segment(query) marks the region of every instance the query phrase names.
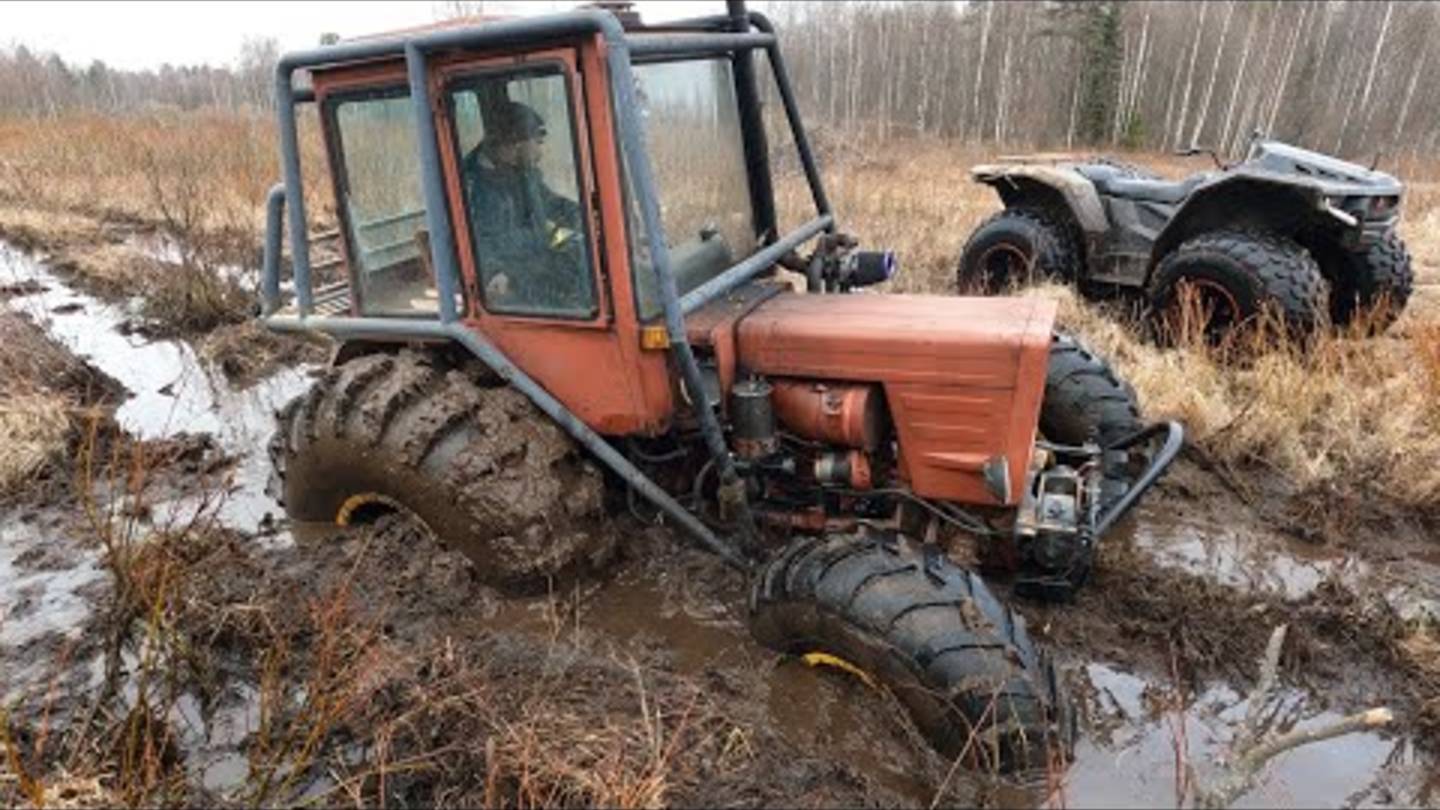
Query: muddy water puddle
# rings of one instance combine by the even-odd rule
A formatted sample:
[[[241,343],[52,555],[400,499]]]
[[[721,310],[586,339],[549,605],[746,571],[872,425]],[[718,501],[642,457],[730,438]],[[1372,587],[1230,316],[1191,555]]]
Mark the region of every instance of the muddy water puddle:
[[[681,674],[727,673],[754,692],[749,709],[800,747],[840,760],[909,802],[929,804],[938,786],[923,777],[890,702],[847,675],[776,658],[750,641],[742,620],[743,593],[717,599],[688,592],[659,576],[620,573],[614,580],[571,596],[579,608],[567,614],[554,607],[564,596],[506,602],[483,623],[489,629],[562,639],[577,620],[583,629],[647,655],[661,654]],[[115,412],[120,426],[139,438],[162,439],[183,433],[212,435],[221,450],[237,459],[222,499],[181,498],[158,507],[156,513],[213,508],[223,524],[252,535],[281,510],[264,491],[270,468],[264,449],[273,428],[273,410],[309,385],[308,369],[286,369],[246,390],[233,390],[185,341],[151,341],[123,333],[129,311],[79,292],[34,259],[0,244],[0,284],[16,286],[3,306],[29,315],[60,343],[124,385],[130,394]],[[1140,673],[1089,660],[1083,651],[1064,651],[1076,665],[1085,718],[1076,760],[1065,775],[1064,800],[1068,806],[1147,806],[1175,804],[1175,740],[1181,736],[1201,773],[1223,752],[1244,702],[1228,684],[1213,683],[1182,712],[1166,709],[1159,697],[1170,693],[1165,673]],[[1114,540],[1129,543],[1149,562],[1210,578],[1240,590],[1265,589],[1289,599],[1301,599],[1329,578],[1358,587],[1389,574],[1350,555],[1302,544],[1249,525],[1235,528],[1211,515],[1178,513],[1153,499],[1146,501]],[[23,522],[10,515],[0,527],[0,659],[5,661],[6,698],[52,662],[24,652],[48,636],[73,637],[91,615],[86,593],[104,578],[95,554],[58,523]],[[1243,798],[1239,806],[1380,806],[1428,800],[1421,781],[1430,768],[1404,738],[1364,733],[1286,753],[1271,765],[1261,786]],[[258,718],[254,692],[239,688],[207,719],[181,705],[181,724],[199,777],[207,787],[222,791],[242,784],[248,770],[241,749]],[[1390,588],[1433,596],[1440,559],[1406,561],[1422,573]],[[1046,801],[1045,788],[989,787],[976,789],[1004,804],[1029,805]],[[1325,723],[1338,716],[1324,708],[1301,710],[1301,723]]]
[[[1128,543],[1148,563],[1197,575],[1246,593],[1272,594],[1290,602],[1306,598],[1325,582],[1335,582],[1352,593],[1375,593],[1382,597],[1403,621],[1425,623],[1440,623],[1440,554],[1427,548],[1399,555],[1398,559],[1370,561],[1334,546],[1304,542],[1272,530],[1253,518],[1221,519],[1205,510],[1197,514],[1174,508],[1161,497],[1143,501],[1106,543]]]
[[[1210,516],[1185,514],[1159,499],[1148,499],[1137,506],[1134,517],[1106,542],[1129,542],[1153,563],[1199,575],[1241,590],[1268,591],[1289,600],[1302,599],[1328,578],[1337,577],[1348,585],[1355,585],[1370,573],[1368,563],[1332,548],[1299,542],[1269,531],[1252,521],[1223,525]]]
[[[278,515],[278,505],[264,493],[270,465],[263,450],[274,428],[274,410],[309,386],[309,368],[285,368],[247,389],[235,390],[205,364],[190,344],[181,340],[150,340],[127,332],[128,306],[106,303],[76,290],[35,259],[0,243],[0,282],[31,292],[8,297],[6,308],[29,316],[64,347],[121,383],[130,394],[114,413],[119,426],[139,439],[162,439],[184,434],[208,434],[216,440],[220,450],[239,459],[226,498],[217,500],[219,521],[244,532],[257,530],[266,514]],[[171,505],[173,511],[195,506],[184,499]]]
[[[766,723],[803,750],[821,750],[826,757],[844,763],[897,796],[917,804],[930,804],[936,789],[918,776],[917,751],[896,739],[905,733],[892,705],[858,681],[775,655],[753,643],[742,620],[744,594],[730,594],[723,601],[676,592],[685,588],[628,571],[583,596],[570,609],[571,619],[560,619],[555,597],[527,600],[506,600],[496,614],[482,622],[487,630],[563,639],[577,627],[597,634],[636,656],[660,654],[678,673],[692,677],[727,671],[752,691]]]
[[[153,525],[183,525],[200,515],[236,530],[253,534],[281,509],[265,492],[270,467],[264,449],[274,426],[273,410],[308,386],[308,368],[285,369],[246,390],[235,390],[208,368],[189,343],[178,340],[150,340],[128,333],[129,305],[107,303],[77,290],[33,257],[0,242],[0,283],[13,291],[0,302],[8,310],[27,315],[69,351],[121,383],[129,393],[113,414],[119,426],[137,439],[167,439],[183,434],[212,436],[220,452],[235,459],[235,464],[203,493],[189,493],[148,505]],[[83,536],[87,533],[42,511],[40,519],[26,522],[9,516],[0,527],[0,579],[6,586],[0,594],[0,654],[12,663],[23,658],[15,652],[44,635],[74,636],[92,613],[85,590],[102,579],[98,548]],[[2,690],[9,696],[25,682],[12,672]]]
[[[751,676],[768,722],[802,750],[819,750],[859,771],[905,801],[929,806],[939,786],[923,778],[916,755],[895,719],[898,707],[851,676],[772,655],[751,642],[742,622],[718,606],[685,609],[653,581],[623,576],[582,598],[577,623],[625,646],[669,652],[677,670],[690,675],[735,668]],[[1063,796],[1052,796],[1043,779],[1027,784],[981,780],[962,772],[955,779],[975,781],[974,793],[1002,806],[1024,807],[1059,801],[1070,807],[1150,807],[1175,805],[1176,739],[1183,739],[1187,758],[1202,781],[1212,779],[1248,703],[1229,683],[1213,682],[1181,711],[1171,705],[1169,680],[1164,674],[1131,672],[1102,662],[1079,663],[1071,681],[1083,720],[1075,760],[1063,777]],[[1403,737],[1367,732],[1330,740],[1284,754],[1271,763],[1261,784],[1236,802],[1237,807],[1405,806],[1426,799],[1425,779],[1433,765]],[[553,601],[510,602],[485,623],[489,629],[564,636],[569,625],[556,617]],[[1309,696],[1294,690],[1286,699],[1298,727],[1323,726],[1339,719],[1340,712],[1312,706]]]
[[[1077,759],[1066,775],[1065,799],[1069,807],[1143,807],[1176,806],[1177,747],[1203,784],[1213,784],[1235,730],[1247,712],[1248,702],[1226,683],[1213,684],[1178,712],[1163,681],[1152,680],[1097,662],[1082,666],[1081,678],[1088,686],[1083,702],[1089,728],[1077,745]],[[1406,739],[1364,732],[1313,744],[1283,754],[1271,763],[1261,784],[1235,803],[1236,807],[1406,806],[1421,798],[1430,764]],[[1296,713],[1296,728],[1322,727],[1341,719],[1341,713],[1308,708],[1309,697],[1295,690],[1285,696],[1284,704]]]

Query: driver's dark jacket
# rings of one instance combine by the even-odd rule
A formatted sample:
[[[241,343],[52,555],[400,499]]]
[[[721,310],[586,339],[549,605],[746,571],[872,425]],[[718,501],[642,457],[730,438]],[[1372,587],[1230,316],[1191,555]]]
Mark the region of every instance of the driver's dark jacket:
[[[538,168],[497,166],[479,148],[466,155],[462,165],[462,175],[471,208],[471,231],[476,247],[481,274],[486,281],[503,272],[508,278],[511,290],[502,304],[514,307],[572,308],[587,306],[592,299],[591,279],[582,262],[578,234],[566,244],[564,233],[580,231],[579,205],[549,189]]]

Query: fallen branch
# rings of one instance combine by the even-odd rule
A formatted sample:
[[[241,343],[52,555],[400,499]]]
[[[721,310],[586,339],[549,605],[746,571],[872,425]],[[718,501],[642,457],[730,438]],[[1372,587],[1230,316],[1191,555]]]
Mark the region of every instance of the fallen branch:
[[[1357,732],[1373,730],[1393,722],[1393,713],[1387,708],[1375,708],[1345,717],[1328,725],[1311,729],[1294,729],[1282,734],[1272,734],[1264,711],[1277,687],[1279,662],[1287,630],[1287,625],[1279,625],[1272,633],[1262,660],[1258,684],[1250,697],[1245,719],[1235,738],[1233,762],[1215,786],[1207,788],[1200,785],[1191,771],[1190,784],[1196,785],[1194,805],[1201,808],[1226,808],[1256,785],[1262,770],[1267,763],[1284,752],[1306,745]]]

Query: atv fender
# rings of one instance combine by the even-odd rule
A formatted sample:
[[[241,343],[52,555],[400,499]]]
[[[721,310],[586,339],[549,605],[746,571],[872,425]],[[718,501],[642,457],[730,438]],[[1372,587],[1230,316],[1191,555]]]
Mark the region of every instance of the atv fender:
[[[1225,228],[1249,227],[1268,231],[1292,238],[1302,232],[1310,231],[1339,233],[1355,223],[1336,216],[1319,184],[1296,179],[1293,175],[1280,175],[1267,171],[1247,170],[1243,168],[1221,174],[1195,187],[1156,237],[1150,260],[1151,271],[1167,255],[1184,241],[1203,232]]]
[[[1047,165],[986,164],[973,167],[971,171],[974,180],[993,187],[1007,206],[1012,207],[1034,202],[1036,198],[1054,200],[1056,196],[1090,241],[1103,235],[1109,228],[1103,204],[1092,182],[1073,169]]]

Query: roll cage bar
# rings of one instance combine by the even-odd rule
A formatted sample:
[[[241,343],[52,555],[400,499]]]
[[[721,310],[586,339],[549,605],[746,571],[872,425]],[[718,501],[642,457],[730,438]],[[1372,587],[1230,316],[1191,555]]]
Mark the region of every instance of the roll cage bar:
[[[636,198],[660,296],[670,351],[688,391],[706,390],[685,329],[685,316],[757,276],[809,239],[834,230],[834,218],[804,129],[773,26],[763,14],[746,11],[743,0],[727,0],[728,13],[637,29],[643,36],[630,36],[614,13],[596,9],[323,47],[284,55],[276,66],[276,98],[284,180],[269,191],[262,285],[262,322],[276,331],[321,331],[342,338],[379,337],[453,340],[465,347],[526,396],[625,481],[716,553],[738,567],[748,567],[747,552],[755,548],[755,523],[714,409],[695,408],[706,447],[718,467],[722,499],[735,507],[739,526],[736,536],[722,538],[680,504],[484,337],[460,324],[454,300],[459,274],[427,76],[428,58],[439,51],[518,46],[599,34],[604,42],[617,135]],[[296,106],[314,101],[313,92],[293,87],[295,71],[338,63],[397,57],[405,60],[416,127],[431,254],[438,296],[439,320],[353,317],[314,318],[307,220],[299,156]],[[633,59],[725,55],[735,59],[748,173],[757,226],[767,245],[682,297],[678,295],[642,123],[634,93]],[[784,236],[775,234],[773,199],[751,54],[762,49],[767,53],[818,215]],[[296,313],[280,313],[281,234],[287,208]]]

